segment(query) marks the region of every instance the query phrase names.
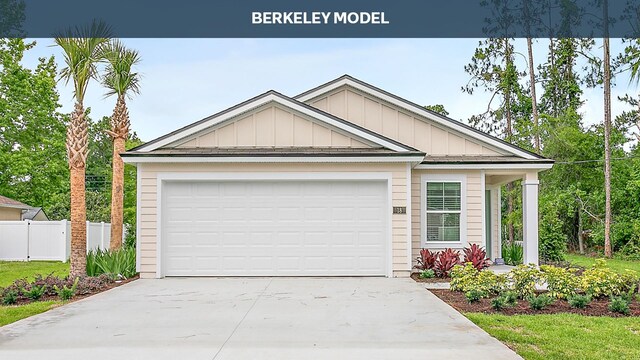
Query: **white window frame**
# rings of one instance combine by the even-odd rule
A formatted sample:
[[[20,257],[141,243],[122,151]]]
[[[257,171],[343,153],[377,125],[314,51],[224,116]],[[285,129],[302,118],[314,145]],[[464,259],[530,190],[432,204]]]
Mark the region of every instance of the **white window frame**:
[[[426,248],[448,248],[452,247],[459,248],[466,246],[467,242],[467,178],[465,174],[422,174],[421,179],[421,247]],[[460,217],[460,241],[427,241],[426,233],[427,229],[426,218],[426,194],[427,196],[426,187],[427,182],[455,182],[460,183],[461,198]]]

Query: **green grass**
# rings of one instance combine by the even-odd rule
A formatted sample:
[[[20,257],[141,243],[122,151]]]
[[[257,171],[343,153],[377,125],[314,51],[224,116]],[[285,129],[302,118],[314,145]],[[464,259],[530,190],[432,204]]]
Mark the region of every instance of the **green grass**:
[[[467,313],[467,317],[494,337],[506,344],[527,360],[572,359],[590,360],[613,359],[640,359],[640,320],[636,317],[621,318],[599,317],[591,317],[573,314],[535,315],[520,315],[510,316],[489,314]]]
[[[63,302],[59,301],[44,301],[42,302],[36,302],[24,305],[14,306],[0,306],[0,327],[11,323],[46,311],[52,308],[57,306]]]
[[[14,280],[24,278],[33,279],[34,275],[39,274],[45,276],[53,272],[55,276],[66,277],[69,272],[69,263],[56,262],[50,261],[38,261],[22,262],[15,261],[11,262],[7,261],[0,261],[0,287],[5,287],[11,284]]]
[[[625,269],[628,269],[636,271],[640,273],[640,261],[625,260],[615,259],[606,259],[608,267],[617,272],[624,272]],[[592,266],[595,262],[595,258],[577,254],[567,254],[566,259],[570,262],[576,265],[582,266],[588,268]]]

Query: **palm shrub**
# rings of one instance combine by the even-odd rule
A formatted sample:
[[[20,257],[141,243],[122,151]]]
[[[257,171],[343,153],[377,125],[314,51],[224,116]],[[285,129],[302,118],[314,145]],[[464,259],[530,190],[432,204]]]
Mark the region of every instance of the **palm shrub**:
[[[522,245],[514,242],[510,244],[505,241],[502,245],[502,255],[504,260],[507,265],[515,266],[523,263],[523,250]]]
[[[97,276],[102,274],[106,274],[115,277],[129,278],[136,275],[136,251],[134,247],[125,247],[117,250],[101,250],[99,249],[90,251],[87,256],[87,275],[92,276]]]

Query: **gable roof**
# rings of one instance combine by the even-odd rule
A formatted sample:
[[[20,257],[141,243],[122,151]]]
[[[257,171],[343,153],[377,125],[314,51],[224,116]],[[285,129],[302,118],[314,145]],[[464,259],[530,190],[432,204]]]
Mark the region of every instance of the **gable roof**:
[[[22,220],[33,220],[39,213],[43,213],[44,217],[48,219],[48,217],[44,211],[41,207],[35,207],[37,208],[32,208],[22,213]]]
[[[457,131],[470,137],[517,156],[527,159],[546,159],[541,156],[481,131],[459,121],[429,110],[422,106],[393,94],[346,74],[340,77],[295,96],[294,99],[304,102],[313,99],[333,90],[346,85],[373,96],[379,99],[395,105],[446,127]]]
[[[4,207],[22,209],[31,209],[31,206],[25,204],[7,197],[0,195],[0,207]]]
[[[394,151],[405,152],[419,152],[419,150],[401,143],[318,109],[277,92],[272,89],[262,94],[215,114],[134,148],[129,152],[147,152],[152,151],[185,138],[199,132],[225,122],[247,112],[269,103],[273,102],[307,115],[315,119],[342,130],[359,138],[364,139],[377,145]]]

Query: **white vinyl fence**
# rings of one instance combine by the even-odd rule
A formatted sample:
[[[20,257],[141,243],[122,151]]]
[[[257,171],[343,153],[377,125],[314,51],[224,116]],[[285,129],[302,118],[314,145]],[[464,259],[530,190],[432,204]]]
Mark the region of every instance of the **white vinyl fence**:
[[[68,261],[70,254],[70,239],[71,233],[70,222],[66,220],[58,221],[26,221],[0,221],[0,260],[13,261],[47,260]],[[87,222],[87,250],[99,249],[109,249],[111,224],[107,223],[97,223]]]

